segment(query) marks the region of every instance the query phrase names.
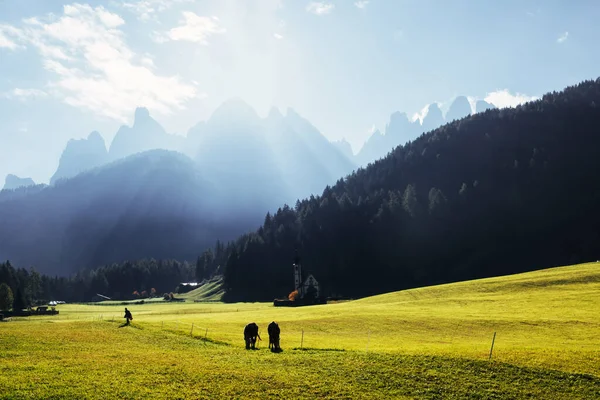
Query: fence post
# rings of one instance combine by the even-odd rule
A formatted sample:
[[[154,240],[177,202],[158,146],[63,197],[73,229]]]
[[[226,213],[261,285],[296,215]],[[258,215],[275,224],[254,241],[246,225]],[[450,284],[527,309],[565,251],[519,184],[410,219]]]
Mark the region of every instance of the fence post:
[[[206,340],[207,336],[208,328],[206,328],[205,335],[204,339]]]
[[[193,333],[194,323],[192,323],[190,334],[192,337],[193,335]]]
[[[492,342],[488,361],[490,361],[492,357],[492,354],[495,340],[496,334],[496,332],[494,332],[494,334]]]
[[[161,321],[161,330],[165,329],[164,328],[164,321]]]
[[[303,349],[303,343],[304,331],[302,328],[302,332],[301,345],[301,349]]]

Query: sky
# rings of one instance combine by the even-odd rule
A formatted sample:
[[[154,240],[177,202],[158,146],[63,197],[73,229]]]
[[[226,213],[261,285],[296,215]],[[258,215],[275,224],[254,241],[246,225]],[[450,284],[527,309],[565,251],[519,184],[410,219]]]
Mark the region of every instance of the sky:
[[[346,139],[357,152],[374,128],[384,130],[391,114],[397,110],[417,118],[426,105],[437,101],[445,112],[456,95],[488,100],[500,107],[513,106],[599,75],[600,55],[596,50],[600,37],[600,8],[595,1],[568,1],[385,0],[309,1],[301,0],[144,0],[71,2],[38,0],[0,0],[0,179],[10,173],[47,183],[69,138],[84,138],[97,129],[109,144],[121,124],[131,124],[136,106],[144,106],[171,133],[185,135],[190,127],[207,118],[225,99],[240,97],[265,117],[273,105],[285,113],[289,106],[313,123],[330,141]]]

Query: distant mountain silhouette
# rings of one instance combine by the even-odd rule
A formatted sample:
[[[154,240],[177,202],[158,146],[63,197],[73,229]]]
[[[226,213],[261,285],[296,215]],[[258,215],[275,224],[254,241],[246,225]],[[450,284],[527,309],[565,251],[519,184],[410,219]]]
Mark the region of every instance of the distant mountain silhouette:
[[[366,166],[367,164],[385,156],[396,147],[413,139],[423,131],[419,119],[411,122],[405,113],[395,112],[390,117],[390,122],[386,125],[385,136],[378,129],[369,137],[359,152],[356,156],[356,164],[360,166]]]
[[[0,196],[0,253],[18,265],[33,266],[44,273],[67,274],[84,267],[92,267],[113,262],[147,257],[195,260],[200,251],[210,245],[218,238],[226,240],[258,224],[262,217],[249,218],[237,209],[221,204],[222,197],[218,189],[212,186],[191,159],[179,153],[163,150],[156,150],[134,155],[80,174],[73,178],[60,180],[56,184],[19,197]]]
[[[423,119],[422,124],[422,132],[428,132],[444,124],[445,122],[442,112],[437,103],[433,103],[428,106],[427,112]]]
[[[350,173],[355,168],[355,164],[351,161],[307,120],[292,109],[288,108],[282,122],[279,141],[274,142],[272,137],[270,142],[277,154],[280,166],[286,171],[284,175],[291,186],[293,200],[313,194],[320,193],[326,185],[334,184],[337,180]]]
[[[108,154],[104,140],[98,132],[94,130],[86,139],[72,139],[67,143],[66,147],[61,156],[58,168],[50,180],[51,185],[55,184],[58,180],[73,177],[84,171],[103,165],[108,162]]]
[[[452,103],[445,117],[445,121],[448,122],[455,120],[461,119],[471,114],[471,108],[470,104],[468,100],[465,96],[458,96]]]
[[[30,178],[21,178],[17,176],[12,174],[8,174],[5,179],[5,183],[3,189],[10,190],[19,188],[23,187],[34,186],[35,182]]]
[[[251,107],[239,99],[230,99],[217,108],[207,122],[200,143],[195,160],[204,175],[224,189],[224,201],[238,202],[238,206],[250,211],[259,209],[268,210],[270,206],[274,206],[289,199],[285,187],[285,181],[277,165],[274,152],[268,145],[261,119]],[[243,202],[239,203],[239,198],[244,198]]]
[[[341,140],[332,142],[335,147],[349,160],[351,160],[354,158],[354,154],[351,146],[349,142],[344,139]]]
[[[391,146],[388,152],[392,150],[392,148],[400,144],[403,144],[410,140],[414,139],[414,137],[420,133],[420,126],[419,121],[410,121],[406,113],[396,112],[390,115],[390,120],[386,127],[386,131],[385,135],[389,138]]]
[[[245,199],[243,206],[249,209],[268,209],[283,203],[294,202],[297,198],[320,192],[326,184],[332,184],[340,177],[352,171],[354,165],[312,125],[292,109],[288,109],[285,116],[276,108],[271,109],[268,116],[262,120],[253,108],[238,98],[226,102],[217,109],[205,124],[199,125],[188,133],[188,138],[193,137],[199,144],[196,160],[201,170],[212,179],[217,179],[225,190],[230,190],[230,195],[235,197],[243,195]]]
[[[471,106],[466,96],[458,96],[453,101],[445,117],[436,102],[427,106],[427,111],[421,123],[418,119],[411,122],[405,113],[397,112],[393,113],[390,117],[390,121],[386,127],[385,134],[377,130],[366,140],[362,148],[354,158],[355,164],[362,167],[366,166],[370,163],[384,157],[396,147],[405,144],[409,141],[415,140],[420,134],[428,132],[454,120],[458,120],[467,117],[472,114]],[[489,109],[497,108],[494,105],[483,100],[476,101],[475,114]]]
[[[485,111],[489,109],[493,109],[496,108],[493,104],[489,103],[484,100],[478,100],[476,103],[476,113],[484,112]]]
[[[162,126],[155,120],[151,117],[147,108],[139,107],[135,110],[133,127],[121,126],[110,145],[109,154],[110,160],[116,160],[130,155],[149,150],[156,149],[179,150],[183,148],[184,142],[184,138],[180,136],[168,134]]]
[[[319,193],[353,170],[354,165],[309,122],[289,108],[285,116],[275,109],[263,120],[250,106],[239,99],[231,99],[220,106],[207,121],[194,126],[185,138],[170,135],[142,108],[136,109],[134,126],[120,128],[108,153],[99,134],[95,131],[86,139],[72,140],[67,144],[50,187],[36,186],[30,190],[0,191],[0,220],[5,222],[0,228],[0,254],[20,265],[32,266],[49,273],[67,274],[81,268],[145,257],[195,260],[199,253],[218,239],[225,241],[260,224],[266,211],[275,211],[282,203],[293,204],[299,198]],[[192,157],[170,150],[141,150],[152,146],[179,147]]]

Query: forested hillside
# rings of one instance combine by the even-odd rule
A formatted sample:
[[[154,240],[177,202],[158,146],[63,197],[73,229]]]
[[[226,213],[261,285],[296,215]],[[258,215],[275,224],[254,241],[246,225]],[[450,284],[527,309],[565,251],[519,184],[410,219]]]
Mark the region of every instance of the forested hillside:
[[[328,294],[359,296],[418,286],[516,272],[598,258],[600,213],[597,207],[600,196],[600,106],[600,83],[599,79],[546,95],[540,100],[509,109],[488,110],[445,125],[393,150],[389,155],[325,189],[322,195],[299,201],[294,208],[285,206],[273,215],[267,214],[263,225],[254,233],[242,236],[230,247],[225,270],[225,283],[228,300],[267,300],[286,295],[293,289],[292,264],[294,249],[298,248],[305,272],[312,272]]]
[[[189,263],[172,260],[141,259],[133,262],[125,262],[106,265],[92,270],[83,270],[69,277],[48,276],[40,273],[34,269],[16,268],[8,261],[0,264],[0,284],[7,284],[14,298],[14,302],[11,308],[19,310],[35,304],[43,304],[51,300],[58,301],[75,302],[92,301],[99,294],[118,300],[157,297],[175,290],[180,283],[189,281],[194,279],[195,265]]]
[[[164,150],[156,150],[138,154],[86,172],[48,187],[36,186],[0,192],[0,259],[8,259],[20,267],[33,267],[42,273],[68,275],[85,268],[92,268],[111,263],[145,258],[195,260],[200,252],[219,238],[230,240],[259,223],[260,218],[238,210],[239,199],[226,195],[210,181],[211,177],[202,174],[192,160],[181,154]]]

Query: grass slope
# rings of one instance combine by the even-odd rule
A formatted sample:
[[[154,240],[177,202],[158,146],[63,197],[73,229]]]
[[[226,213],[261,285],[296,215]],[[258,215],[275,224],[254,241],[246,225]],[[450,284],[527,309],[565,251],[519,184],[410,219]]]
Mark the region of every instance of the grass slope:
[[[177,295],[176,297],[185,299],[188,301],[221,301],[224,291],[222,287],[223,283],[222,277],[217,277],[219,278],[214,278],[208,281],[199,287],[187,293],[181,295]]]
[[[508,276],[391,293],[351,302],[299,308],[276,308],[264,303],[219,304],[215,303],[153,304],[131,305],[134,321],[132,326],[120,328],[123,306],[63,305],[60,316],[18,319],[0,325],[0,398],[303,398],[552,398],[587,399],[600,397],[600,320],[600,264],[593,263]],[[258,322],[264,339],[258,351],[243,350],[242,328],[249,321]],[[266,350],[266,324],[277,319],[282,329],[283,353],[274,354]],[[488,358],[493,331],[497,333],[492,362]]]

